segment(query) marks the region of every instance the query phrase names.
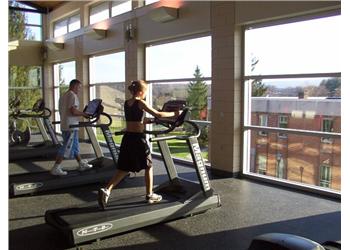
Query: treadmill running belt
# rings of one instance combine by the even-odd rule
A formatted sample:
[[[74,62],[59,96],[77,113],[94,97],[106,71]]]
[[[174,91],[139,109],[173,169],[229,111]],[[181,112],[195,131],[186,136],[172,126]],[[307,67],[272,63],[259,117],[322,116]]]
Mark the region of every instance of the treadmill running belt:
[[[139,196],[131,197],[123,199],[115,199],[110,200],[107,207],[104,211],[99,208],[97,201],[88,206],[83,207],[79,207],[63,210],[56,210],[51,211],[51,216],[55,218],[57,223],[64,227],[77,227],[84,226],[117,219],[135,215],[145,213],[170,206],[174,205],[176,203],[180,203],[177,198],[172,196],[166,195],[161,202],[154,204],[148,204],[145,199],[145,196]]]

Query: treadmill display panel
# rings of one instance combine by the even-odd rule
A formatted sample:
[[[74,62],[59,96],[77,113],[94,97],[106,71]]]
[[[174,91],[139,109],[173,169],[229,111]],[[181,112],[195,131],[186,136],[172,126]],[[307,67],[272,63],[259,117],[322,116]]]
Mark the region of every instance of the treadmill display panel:
[[[95,99],[91,101],[90,100],[87,106],[85,107],[84,112],[89,115],[92,116],[94,116],[99,110],[100,105],[101,107],[102,100],[100,99]]]

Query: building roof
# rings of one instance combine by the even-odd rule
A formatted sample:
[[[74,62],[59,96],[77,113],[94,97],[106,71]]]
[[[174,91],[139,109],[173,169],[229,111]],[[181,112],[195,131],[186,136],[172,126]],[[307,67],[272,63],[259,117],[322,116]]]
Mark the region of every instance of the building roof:
[[[253,97],[252,98],[251,112],[275,113],[294,114],[302,112],[306,114],[314,115],[337,116],[341,116],[341,99],[327,99],[326,97],[322,98],[306,98],[308,99],[289,98]]]

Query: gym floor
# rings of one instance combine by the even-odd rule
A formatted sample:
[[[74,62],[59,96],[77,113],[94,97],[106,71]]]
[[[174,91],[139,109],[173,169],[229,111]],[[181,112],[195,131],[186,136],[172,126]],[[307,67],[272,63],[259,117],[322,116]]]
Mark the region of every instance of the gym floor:
[[[254,237],[260,234],[274,232],[295,234],[322,243],[328,240],[339,241],[341,236],[341,205],[339,201],[269,185],[243,179],[227,178],[216,179],[212,178],[211,182],[215,192],[220,194],[222,206],[202,214],[148,227],[81,245],[82,249],[101,249],[105,250],[120,249],[223,249],[246,250]],[[38,195],[9,198],[9,249],[23,250],[31,249],[35,250],[74,249],[69,247],[60,233],[55,229],[45,223],[44,215],[46,210],[74,206],[96,200],[99,184],[94,184],[67,189],[63,189]],[[131,195],[144,193],[143,174],[142,172],[124,181],[113,192],[113,197],[125,197]],[[154,158],[154,180],[156,185],[161,183],[167,179],[166,172],[161,161]],[[54,161],[22,161],[21,164],[10,164],[10,167],[19,169],[27,164],[34,164],[40,167],[50,168]],[[196,180],[194,168],[177,165],[180,177]],[[82,143],[83,158],[91,156],[92,150],[90,144]],[[65,161],[66,166],[72,168],[76,165],[74,161]]]

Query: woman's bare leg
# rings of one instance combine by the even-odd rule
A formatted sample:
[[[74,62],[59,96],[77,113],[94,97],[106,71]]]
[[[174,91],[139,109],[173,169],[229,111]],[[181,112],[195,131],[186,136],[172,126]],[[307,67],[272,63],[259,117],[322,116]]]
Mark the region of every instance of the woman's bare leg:
[[[129,172],[118,169],[117,169],[116,173],[109,182],[106,187],[106,189],[110,192],[112,191],[113,187],[117,185],[123,180],[125,176],[127,176]]]
[[[145,178],[146,194],[148,195],[153,193],[153,168],[152,166],[146,169],[145,170]]]

